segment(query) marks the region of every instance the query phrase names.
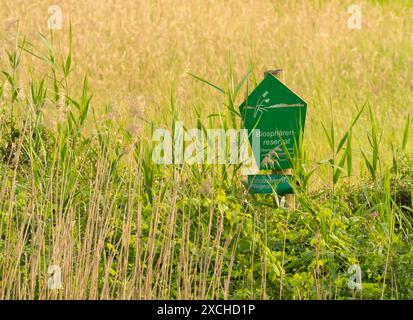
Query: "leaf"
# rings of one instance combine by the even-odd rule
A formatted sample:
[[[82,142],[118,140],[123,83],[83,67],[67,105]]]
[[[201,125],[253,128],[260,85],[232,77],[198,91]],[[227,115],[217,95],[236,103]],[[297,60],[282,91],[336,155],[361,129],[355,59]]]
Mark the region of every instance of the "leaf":
[[[347,154],[347,173],[348,177],[350,177],[352,172],[352,142],[351,144],[352,136],[352,129],[350,129],[347,141],[346,156]]]
[[[227,108],[228,108],[230,112],[238,116],[239,117],[241,117],[241,114],[232,107],[228,106]]]
[[[344,172],[344,170],[343,169],[347,154],[345,152],[342,156],[342,157],[339,162],[339,165],[334,167],[338,167],[337,168],[334,173],[333,182],[335,184],[336,184],[342,172]]]
[[[406,148],[409,136],[409,134],[410,128],[412,123],[411,114],[409,114],[407,119],[405,127],[403,133],[402,148],[403,152]]]
[[[65,63],[63,68],[65,79],[69,74],[71,69],[72,57],[72,26],[70,23],[69,30],[69,47],[68,54],[66,59],[66,63]]]
[[[328,142],[330,146],[331,149],[334,150],[333,140],[331,139],[330,135],[327,130],[323,122],[321,122],[323,129],[328,140]]]
[[[237,95],[242,86],[248,78],[250,75],[252,71],[250,68],[246,74],[236,86],[234,90],[234,96],[238,96]]]
[[[369,102],[366,102],[359,111],[352,123],[350,127],[351,128],[353,128],[355,124],[356,124],[360,117],[365,107],[368,103]]]
[[[224,94],[226,93],[225,90],[224,90],[216,85],[211,83],[212,82],[210,82],[195,75],[191,73],[188,73],[189,75],[202,82],[214,88]]]
[[[373,179],[375,179],[375,170],[365,154],[361,149],[361,152],[365,160],[365,162],[369,171],[370,171],[371,176],[372,174]]]
[[[316,171],[319,167],[319,165],[317,165],[317,166],[313,168],[310,172],[306,173],[303,179],[303,187],[306,188],[304,187],[308,186],[308,183],[310,178]]]
[[[341,150],[348,137],[348,132],[346,132],[346,133],[341,140],[337,149],[336,153],[338,154]]]

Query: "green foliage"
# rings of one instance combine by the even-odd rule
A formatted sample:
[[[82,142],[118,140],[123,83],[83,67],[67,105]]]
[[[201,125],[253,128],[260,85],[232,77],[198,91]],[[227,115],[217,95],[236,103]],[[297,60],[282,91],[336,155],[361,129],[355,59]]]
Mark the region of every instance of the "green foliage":
[[[107,106],[105,115],[95,116],[86,75],[78,94],[69,91],[70,73],[73,67],[70,30],[70,44],[65,58],[56,59],[51,39],[42,36],[47,54],[41,54],[25,40],[17,47],[17,51],[7,54],[11,69],[2,73],[12,89],[3,99],[0,121],[0,276],[3,280],[0,290],[0,298],[178,298],[277,299],[376,299],[413,299],[412,264],[413,162],[406,152],[412,119],[407,119],[400,146],[394,148],[392,164],[385,163],[380,156],[382,131],[369,107],[371,127],[367,133],[370,149],[360,149],[369,177],[361,176],[358,186],[352,180],[358,173],[353,168],[354,132],[358,120],[364,113],[365,106],[358,109],[347,130],[338,141],[334,121],[323,127],[332,158],[322,159],[308,171],[304,147],[297,143],[299,159],[294,165],[300,185],[296,187],[297,209],[290,212],[269,197],[249,195],[242,184],[238,166],[222,165],[155,165],[151,159],[153,143],[143,136],[133,139],[133,134],[111,118],[111,106]],[[231,69],[227,88],[223,89],[199,77],[193,77],[222,92],[227,113],[208,117],[208,124],[198,112],[198,127],[205,131],[215,118],[222,128],[238,127],[235,99],[248,84],[251,70],[239,80]],[[21,52],[33,55],[50,68],[48,77],[33,78],[26,88],[17,87]],[[64,267],[65,289],[56,293],[46,288],[47,269],[52,263]],[[310,192],[311,180],[324,165],[331,170],[332,184]],[[355,291],[348,288],[348,268],[357,263],[362,271],[362,290]],[[46,103],[66,108],[54,129],[46,125]],[[172,129],[179,119],[173,95],[169,104],[173,115]],[[26,97],[17,94],[25,89],[31,93]],[[9,118],[10,110],[17,112],[15,117]],[[94,128],[93,133],[85,133],[86,128]]]

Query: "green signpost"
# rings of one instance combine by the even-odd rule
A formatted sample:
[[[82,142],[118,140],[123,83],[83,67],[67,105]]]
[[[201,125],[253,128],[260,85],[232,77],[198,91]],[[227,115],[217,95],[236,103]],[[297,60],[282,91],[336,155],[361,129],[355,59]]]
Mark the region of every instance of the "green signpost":
[[[259,138],[260,146],[259,150],[253,150],[254,155],[257,165],[260,170],[275,170],[280,171],[292,168],[292,161],[295,157],[297,148],[300,142],[304,131],[307,107],[307,103],[285,85],[272,74],[268,73],[263,80],[240,106],[240,111],[242,118],[244,128],[248,130],[249,140],[252,147],[252,138]],[[273,193],[275,180],[279,180],[279,175],[274,174],[270,175],[256,175],[248,177],[248,186],[250,191],[256,193]],[[283,188],[279,187],[275,189],[279,195],[292,192],[291,186]]]

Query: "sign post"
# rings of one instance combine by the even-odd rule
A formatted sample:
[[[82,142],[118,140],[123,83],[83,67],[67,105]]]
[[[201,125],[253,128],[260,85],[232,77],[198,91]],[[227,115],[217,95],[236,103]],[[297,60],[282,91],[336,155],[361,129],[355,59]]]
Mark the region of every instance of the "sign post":
[[[285,193],[285,205],[288,209],[293,210],[295,210],[295,197],[294,193]],[[264,77],[265,77],[269,74],[271,74],[278,78],[283,82],[284,82],[283,74],[283,70],[282,69],[278,69],[274,70],[264,71]],[[293,175],[293,170],[291,169],[286,169],[284,170],[273,170],[272,173],[274,175],[288,176],[292,177]]]
[[[287,209],[295,209],[295,200],[293,189],[289,183],[293,177],[292,166],[303,135],[307,108],[307,103],[285,85],[280,79],[282,75],[282,69],[264,71],[264,79],[239,107],[244,128],[248,130],[249,141],[252,147],[252,138],[259,139],[259,151],[253,150],[254,156],[259,170],[271,170],[271,174],[267,173],[248,176],[248,188],[251,193],[271,194],[275,191],[279,195],[284,195]]]

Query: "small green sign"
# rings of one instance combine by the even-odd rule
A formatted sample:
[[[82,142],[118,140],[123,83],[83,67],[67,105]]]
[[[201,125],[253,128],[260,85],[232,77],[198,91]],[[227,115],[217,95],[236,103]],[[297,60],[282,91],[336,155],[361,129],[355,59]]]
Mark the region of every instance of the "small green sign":
[[[274,190],[278,195],[283,195],[289,193],[293,193],[293,190],[288,180],[292,179],[291,175],[286,176],[282,175],[271,175],[264,174],[260,175],[248,175],[248,183],[247,188],[251,193],[262,194],[273,194]]]
[[[295,159],[295,147],[299,142],[304,131],[307,103],[296,94],[288,88],[272,74],[268,74],[263,80],[240,106],[240,110],[244,127],[248,130],[249,140],[254,149],[253,139],[259,139],[260,151],[253,150],[255,158],[260,169],[270,169],[274,170],[287,169],[292,167],[290,159]]]

